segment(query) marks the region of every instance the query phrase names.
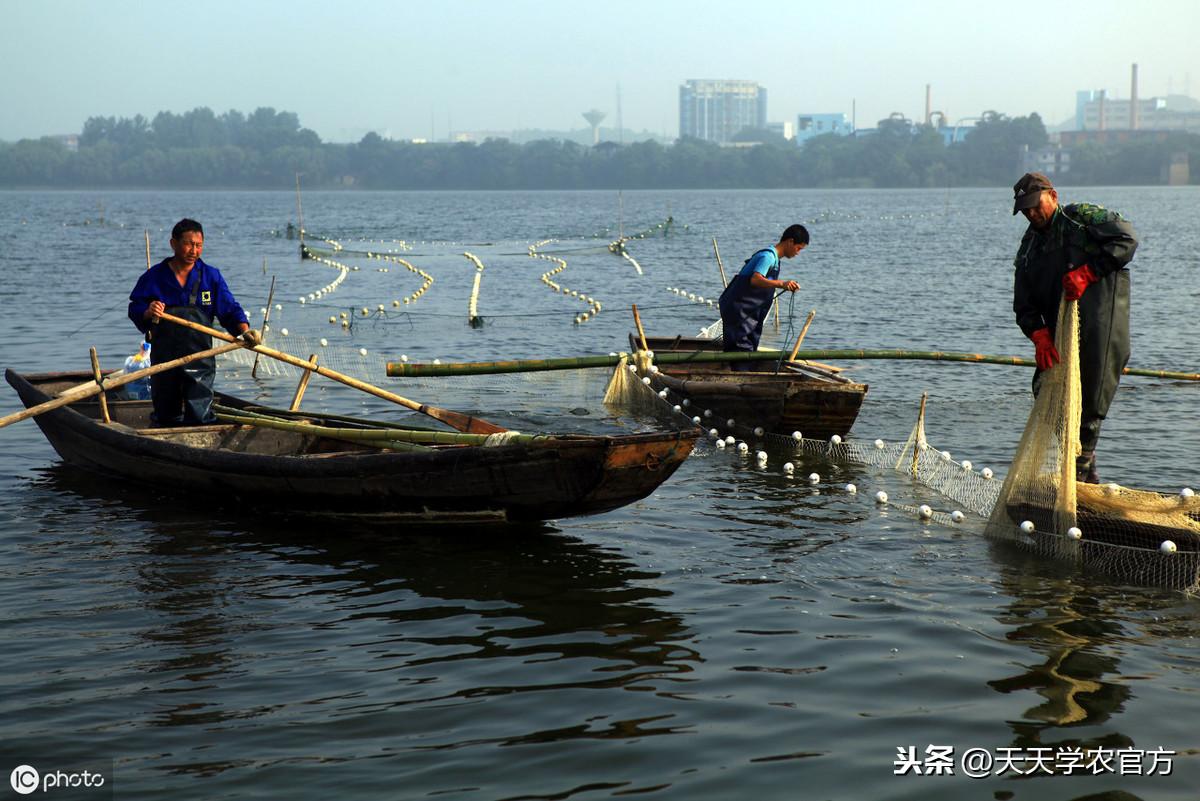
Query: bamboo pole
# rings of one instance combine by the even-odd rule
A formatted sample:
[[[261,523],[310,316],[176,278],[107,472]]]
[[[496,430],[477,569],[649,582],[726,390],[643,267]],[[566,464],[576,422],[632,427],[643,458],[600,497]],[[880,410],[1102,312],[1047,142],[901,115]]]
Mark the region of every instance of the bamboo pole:
[[[789,356],[789,361],[795,361],[797,352],[798,352],[803,341],[815,316],[815,309],[810,311],[802,328],[798,336],[794,346]]]
[[[267,327],[272,309],[273,295],[276,277],[272,276],[267,303],[265,308],[261,330],[261,335],[264,343],[265,342],[268,328]],[[257,368],[259,363],[260,355],[256,353],[255,360],[252,367],[251,375],[252,379],[257,377]],[[264,269],[265,267],[265,258],[264,260]]]
[[[728,282],[722,260],[720,255],[716,237],[713,237],[712,241],[714,252],[719,269],[723,287],[728,287]]]
[[[632,311],[641,346],[643,351],[648,351],[649,349],[638,310],[636,304],[632,304]]]
[[[465,445],[483,446],[491,435],[440,431],[404,430],[372,430],[324,427],[309,423],[281,420],[260,415],[222,413],[220,417],[239,424],[254,425],[332,438],[341,440],[373,444],[391,442],[400,442],[420,444]],[[504,439],[505,444],[538,444],[555,440],[550,435],[513,434]]]
[[[102,391],[108,391],[148,376],[155,374],[199,360],[244,347],[241,343],[237,342],[202,351],[129,373],[106,376],[99,385],[93,380],[64,390],[59,396],[51,400],[9,415],[0,419],[0,428],[90,397]]]
[[[151,256],[150,239],[148,229],[144,229],[145,244],[146,266],[147,271],[151,268]]]
[[[300,379],[289,407],[289,411],[297,411],[299,408],[309,382],[313,373],[313,369],[305,369]],[[308,361],[315,369],[318,359],[317,354],[310,354]]]
[[[300,188],[300,181],[301,173],[297,172],[295,175],[296,187],[296,197],[298,216],[298,220],[299,242],[302,254],[304,250],[304,229],[302,211]]]
[[[299,358],[263,345],[251,347],[256,352],[303,369],[311,369],[323,376],[437,419],[460,431],[477,434],[499,433],[508,430],[483,420],[461,413],[413,401],[325,367],[312,365]],[[160,318],[178,325],[205,333],[210,336],[230,342],[241,342],[227,333],[162,312]]]
[[[405,362],[388,362],[386,375],[394,377],[473,375],[610,367],[619,363],[619,357],[607,355],[548,359],[450,363],[437,365]],[[1035,361],[1019,357],[943,351],[917,351],[898,349],[815,349],[796,351],[797,360],[823,359],[842,360],[916,360],[978,363],[1028,367],[1036,367]],[[785,355],[781,351],[761,350],[753,352],[725,352],[709,351],[656,353],[655,361],[660,365],[671,364],[754,361],[776,361]],[[1123,374],[1182,381],[1200,381],[1200,373],[1193,373],[1131,368],[1125,368]]]
[[[97,352],[95,347],[90,347],[89,352],[91,365],[94,378],[97,385],[101,386],[101,390],[98,395],[101,417],[104,423],[107,424],[112,422],[108,408],[106,394],[103,388],[102,379]]]

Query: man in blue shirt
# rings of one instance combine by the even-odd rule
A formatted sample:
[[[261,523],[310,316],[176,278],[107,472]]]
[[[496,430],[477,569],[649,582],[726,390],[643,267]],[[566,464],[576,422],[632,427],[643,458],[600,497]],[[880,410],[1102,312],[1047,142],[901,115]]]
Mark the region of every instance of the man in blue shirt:
[[[174,255],[142,273],[131,294],[127,315],[152,344],[151,363],[158,364],[211,348],[213,343],[208,335],[172,323],[160,324],[160,315],[165,312],[210,327],[215,316],[230,333],[253,345],[261,343],[261,336],[249,326],[245,313],[232,294],[219,271],[201,260],[203,248],[203,228],[197,221],[185,218],[173,227],[170,243]],[[210,357],[151,376],[151,392],[154,411],[151,419],[157,426],[205,425],[217,422],[212,410],[215,359]]]
[[[809,244],[809,233],[803,225],[795,224],[787,228],[776,245],[756,252],[746,262],[720,296],[719,305],[723,327],[723,349],[727,352],[752,352],[757,350],[764,322],[773,302],[776,290],[797,291],[800,285],[794,280],[783,281],[778,279],[781,258],[793,258]],[[752,362],[733,362],[730,367],[735,370],[753,370]]]

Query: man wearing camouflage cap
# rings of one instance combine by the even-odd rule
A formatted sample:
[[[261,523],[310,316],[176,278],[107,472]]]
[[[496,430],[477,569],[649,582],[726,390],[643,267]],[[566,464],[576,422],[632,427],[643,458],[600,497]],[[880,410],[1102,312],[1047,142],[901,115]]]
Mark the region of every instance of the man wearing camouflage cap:
[[[1130,278],[1127,267],[1139,243],[1132,225],[1117,213],[1085,202],[1060,207],[1056,190],[1044,173],[1027,173],[1015,184],[1013,214],[1020,212],[1030,221],[1015,258],[1014,310],[1019,328],[1035,343],[1037,367],[1032,387],[1037,395],[1042,374],[1060,360],[1054,344],[1059,299],[1078,300],[1080,327],[1080,373],[1082,393],[1081,450],[1076,466],[1078,480],[1099,483],[1094,453],[1101,428],[1130,354],[1129,314]]]

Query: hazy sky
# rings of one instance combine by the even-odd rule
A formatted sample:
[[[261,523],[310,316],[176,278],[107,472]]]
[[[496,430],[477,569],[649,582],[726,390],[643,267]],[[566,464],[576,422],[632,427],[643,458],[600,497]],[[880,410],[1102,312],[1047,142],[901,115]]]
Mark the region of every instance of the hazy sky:
[[[1131,63],[1139,63],[1141,96],[1200,91],[1200,0],[1062,0],[1042,3],[915,0],[685,2],[669,0],[563,2],[406,0],[139,2],[131,0],[0,0],[0,140],[79,131],[88,116],[130,116],[208,106],[218,113],[268,106],[295,112],[326,141],[356,141],[370,129],[395,138],[446,136],[447,129],[582,128],[581,112],[594,107],[609,113],[606,126],[616,121],[616,86],[620,85],[625,128],[678,134],[678,86],[689,77],[754,79],[769,89],[768,119],[793,121],[799,112],[849,112],[855,99],[860,128],[897,111],[917,120],[923,116],[926,82],[932,85],[934,107],[953,121],[992,109],[1016,116],[1038,111],[1050,125],[1073,115],[1075,90],[1100,87],[1127,99]]]

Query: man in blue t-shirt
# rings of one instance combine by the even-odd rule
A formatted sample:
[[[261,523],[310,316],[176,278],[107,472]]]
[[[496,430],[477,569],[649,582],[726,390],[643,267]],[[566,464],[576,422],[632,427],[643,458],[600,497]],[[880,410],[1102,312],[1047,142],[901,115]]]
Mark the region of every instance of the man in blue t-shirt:
[[[800,285],[794,280],[783,281],[778,279],[781,258],[793,258],[809,245],[809,233],[803,225],[795,224],[787,228],[776,245],[756,252],[746,262],[720,296],[719,305],[723,327],[723,349],[727,352],[751,352],[757,350],[764,322],[774,299],[776,290],[797,291]],[[733,362],[730,367],[735,370],[753,370],[752,362]]]
[[[195,220],[183,219],[173,227],[170,243],[174,255],[142,273],[131,294],[127,315],[152,344],[151,364],[161,363],[212,348],[212,340],[208,335],[171,323],[160,323],[163,312],[211,327],[215,317],[232,334],[239,336],[250,345],[261,344],[261,335],[249,327],[245,312],[233,296],[219,271],[201,260],[204,239],[202,226]],[[151,420],[158,426],[205,425],[217,422],[212,410],[215,358],[209,357],[151,376],[151,394],[154,411]]]

